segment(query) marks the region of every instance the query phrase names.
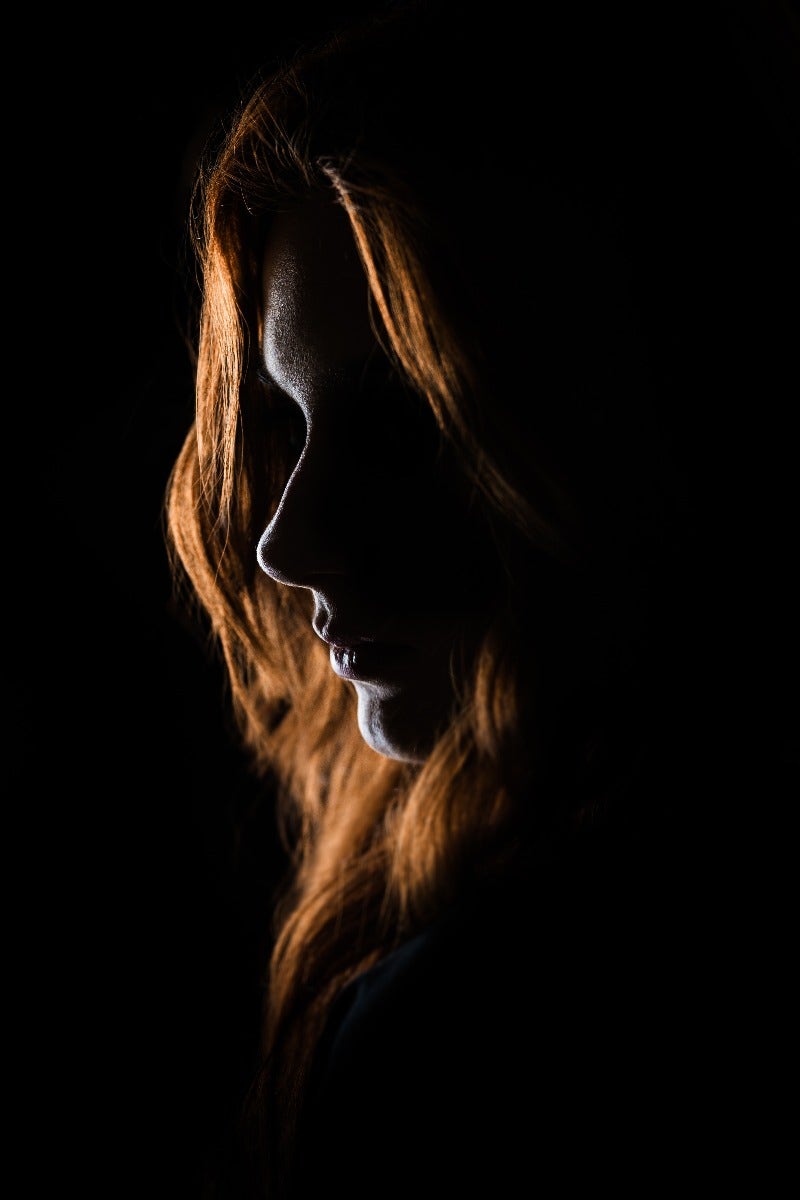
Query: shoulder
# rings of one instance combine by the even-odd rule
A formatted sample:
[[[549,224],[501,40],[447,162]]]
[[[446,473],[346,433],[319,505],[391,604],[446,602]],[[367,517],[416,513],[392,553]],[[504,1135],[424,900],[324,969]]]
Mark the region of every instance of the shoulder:
[[[644,849],[619,841],[587,840],[547,856],[524,875],[482,889],[351,984],[335,1008],[321,1050],[304,1158],[317,1182],[341,1173],[352,1196],[354,1162],[360,1163],[373,1195],[378,1174],[382,1196],[439,1195],[444,1189],[501,1195],[530,1164],[531,1153],[568,1173],[594,1170],[621,1126],[642,1139],[658,1133],[659,1121],[653,1103],[663,1107],[685,1059],[686,1034],[698,1013],[688,1004],[693,966],[677,892],[686,883],[666,869],[661,852],[649,863],[640,860]],[[583,1140],[581,1154],[567,1153],[577,1135]]]

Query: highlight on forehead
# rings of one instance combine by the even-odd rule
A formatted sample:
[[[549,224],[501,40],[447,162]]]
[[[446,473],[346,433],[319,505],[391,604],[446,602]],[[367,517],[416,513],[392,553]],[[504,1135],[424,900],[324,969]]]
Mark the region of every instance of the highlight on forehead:
[[[376,345],[370,319],[368,282],[355,245],[350,224],[342,208],[331,199],[316,196],[289,211],[276,214],[265,245],[262,276],[263,284],[262,352],[267,373],[289,394],[312,383],[316,372],[333,373],[353,362],[367,357]]]

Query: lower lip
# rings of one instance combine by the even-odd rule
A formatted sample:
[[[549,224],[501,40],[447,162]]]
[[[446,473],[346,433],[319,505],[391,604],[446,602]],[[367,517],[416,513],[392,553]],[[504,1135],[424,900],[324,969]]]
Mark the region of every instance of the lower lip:
[[[330,646],[330,661],[333,671],[343,679],[366,682],[390,682],[402,673],[409,660],[410,651],[408,647],[389,645],[378,643],[362,643],[352,647],[343,647],[335,645]]]

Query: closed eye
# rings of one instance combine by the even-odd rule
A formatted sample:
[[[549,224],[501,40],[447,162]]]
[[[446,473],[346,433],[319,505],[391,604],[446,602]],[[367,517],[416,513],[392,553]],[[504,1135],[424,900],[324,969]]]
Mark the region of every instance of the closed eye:
[[[307,438],[307,422],[302,408],[279,388],[263,368],[259,368],[255,374],[263,390],[267,404],[268,414],[267,420],[269,429],[286,455],[295,462],[300,456],[305,446]]]

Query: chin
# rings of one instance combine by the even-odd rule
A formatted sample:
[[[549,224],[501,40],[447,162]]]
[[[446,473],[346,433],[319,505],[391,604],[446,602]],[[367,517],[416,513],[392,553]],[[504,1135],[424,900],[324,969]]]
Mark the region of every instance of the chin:
[[[419,711],[402,692],[383,693],[370,684],[355,684],[358,697],[358,725],[362,738],[375,751],[384,757],[408,763],[424,763],[434,740],[433,727],[417,720],[410,719],[410,711],[414,711],[418,717]]]

